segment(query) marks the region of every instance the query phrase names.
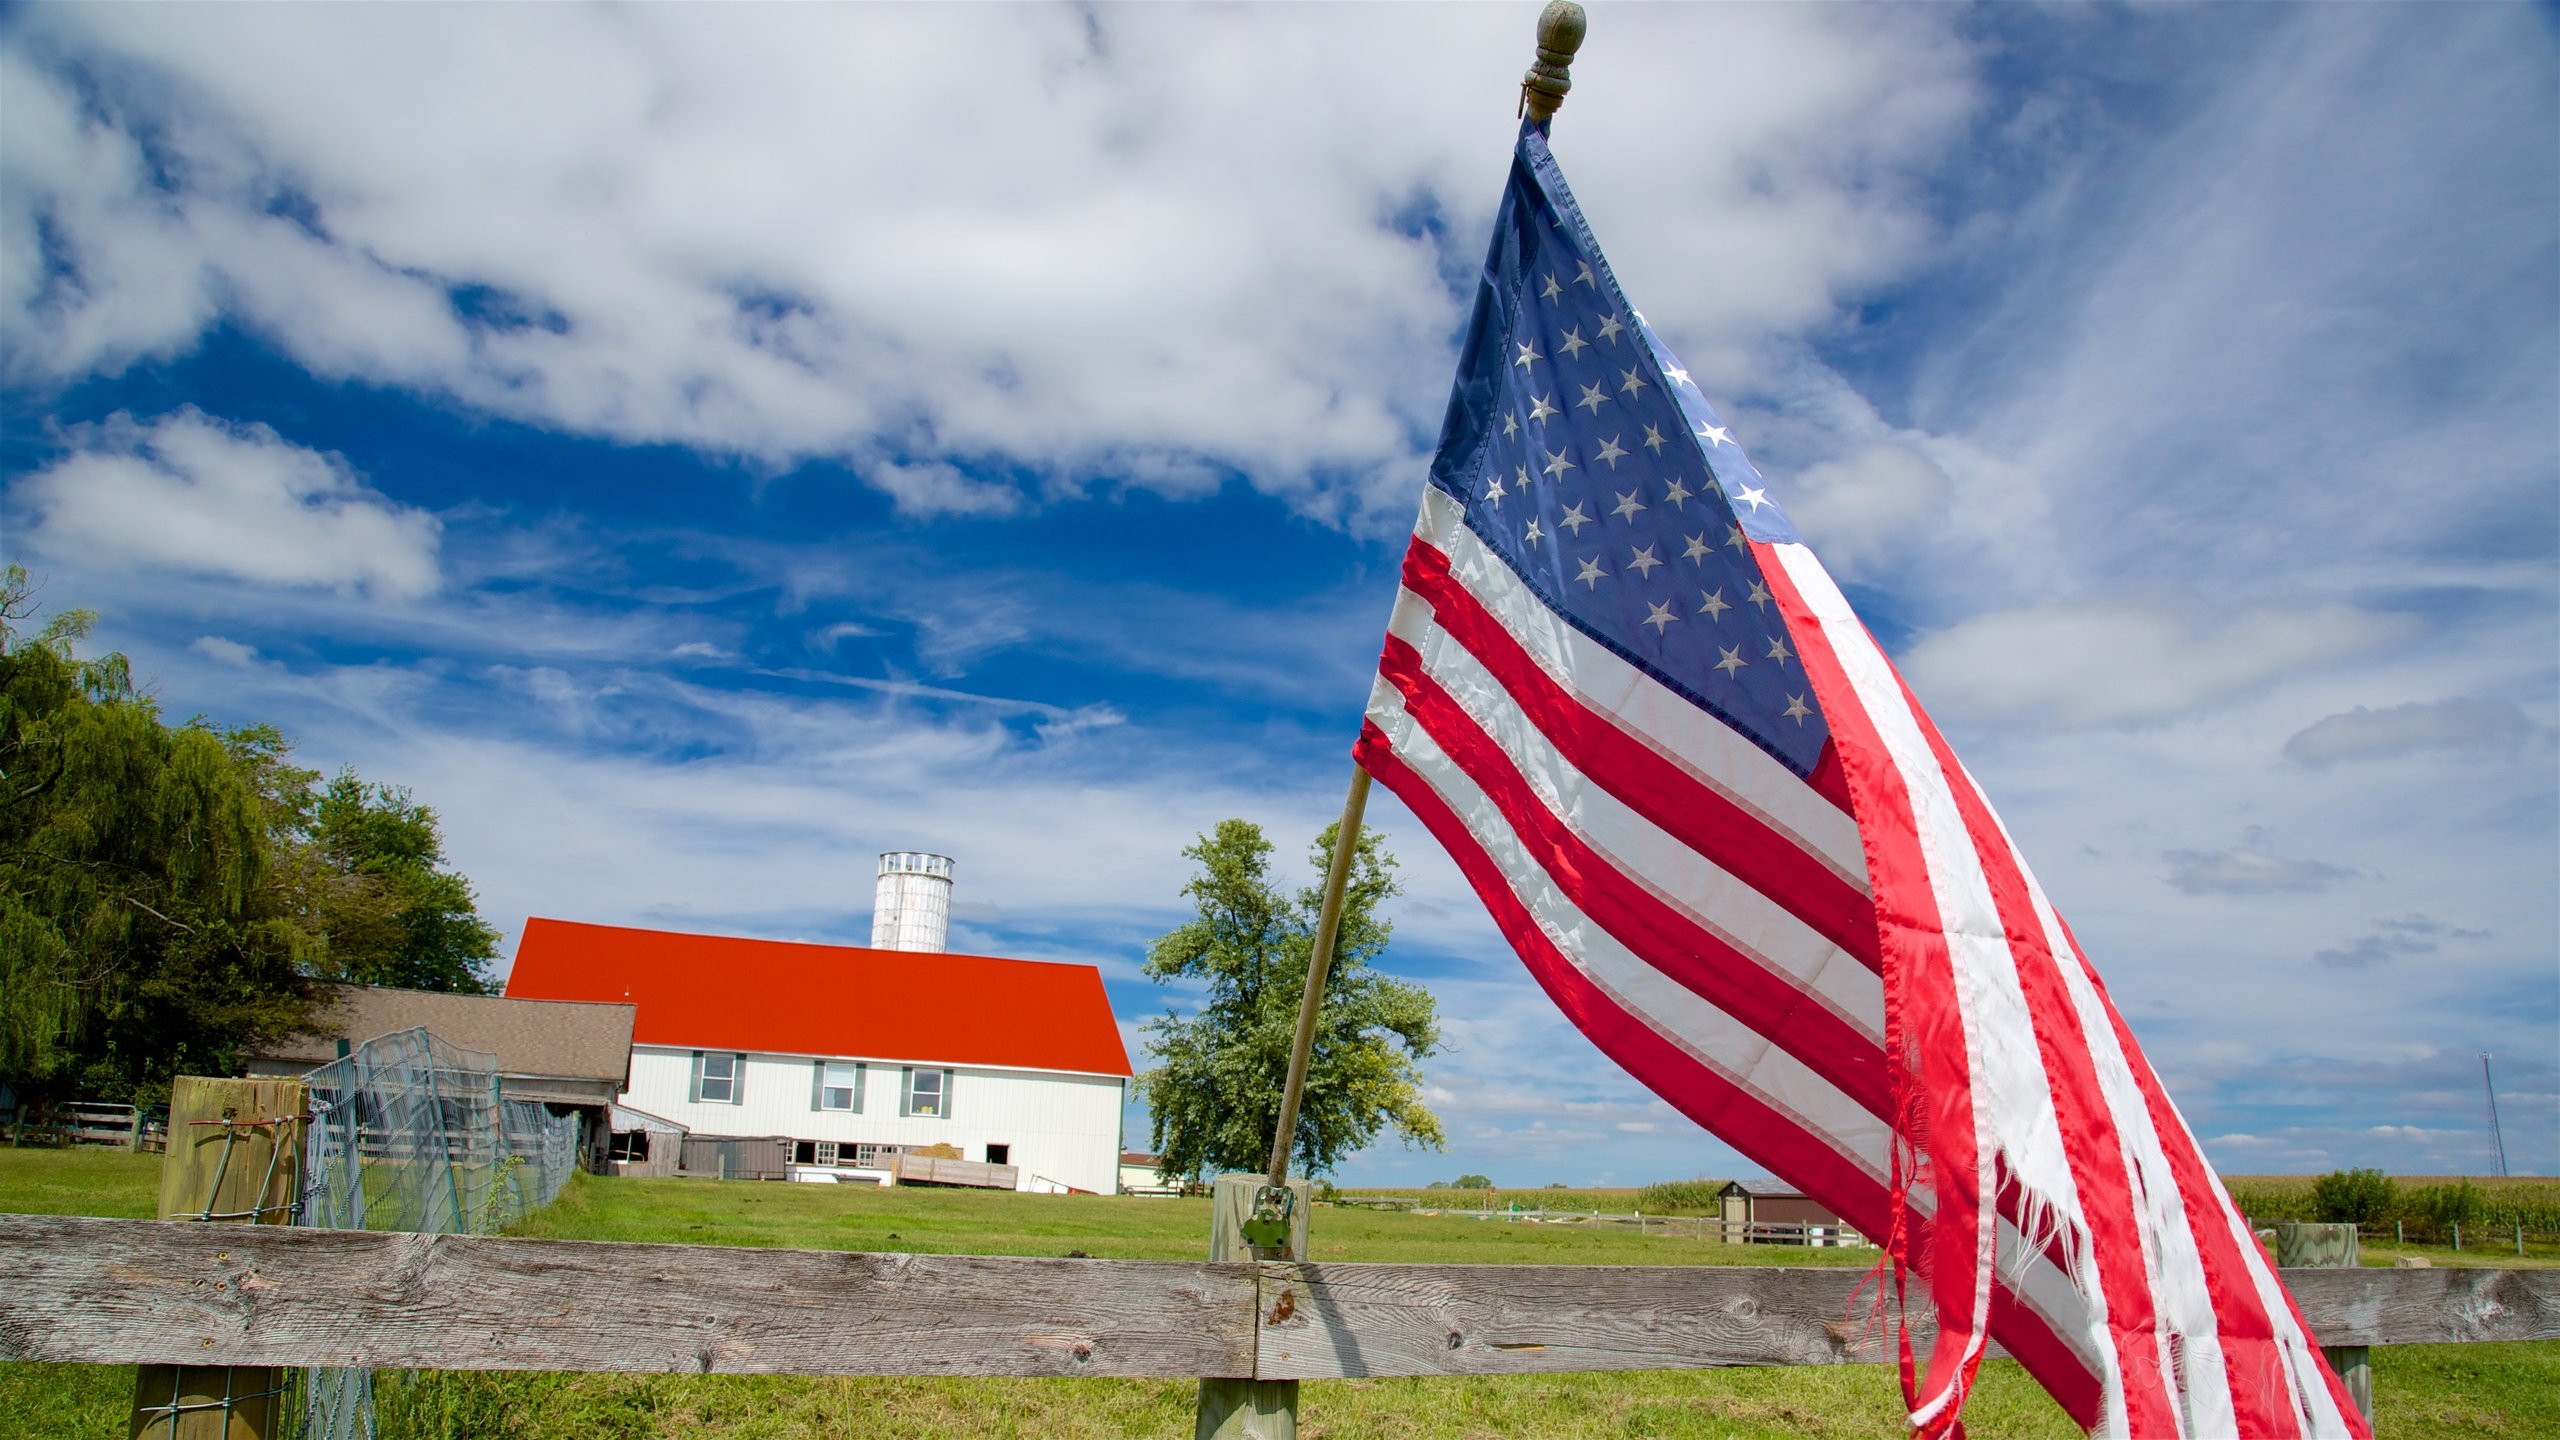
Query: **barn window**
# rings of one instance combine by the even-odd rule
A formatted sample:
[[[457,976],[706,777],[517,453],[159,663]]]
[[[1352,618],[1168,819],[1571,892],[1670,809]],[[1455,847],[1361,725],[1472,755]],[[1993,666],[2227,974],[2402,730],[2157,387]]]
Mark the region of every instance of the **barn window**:
[[[927,1069],[905,1067],[901,1112],[904,1116],[926,1118],[948,1118],[951,1071],[944,1069]]]
[[[854,1112],[861,1111],[865,1067],[858,1062],[813,1061],[812,1109]]]
[[[729,1052],[694,1052],[694,1079],[692,1099],[699,1103],[743,1104],[742,1086],[743,1055]]]

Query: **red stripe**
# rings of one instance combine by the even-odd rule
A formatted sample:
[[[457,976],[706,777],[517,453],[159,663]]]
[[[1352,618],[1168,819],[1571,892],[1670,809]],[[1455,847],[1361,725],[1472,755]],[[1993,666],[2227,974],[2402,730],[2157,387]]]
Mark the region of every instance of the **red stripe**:
[[[2233,1235],[2232,1212],[2196,1143],[2066,923],[2064,936],[2106,1013],[2168,1159],[2190,1229],[2197,1239],[2229,1378],[2236,1423],[2245,1435],[2275,1435],[2290,1432],[2298,1423],[2283,1356],[2246,1255]],[[2363,1417],[2331,1374],[2327,1381],[2352,1429],[2364,1425]],[[2309,1349],[2317,1346],[2298,1314],[2291,1317]]]
[[[1657,1094],[1753,1160],[1831,1205],[1862,1230],[1886,1214],[1879,1182],[1789,1112],[1737,1083],[1624,1010],[1562,953],[1511,888],[1509,880],[1439,793],[1396,754],[1382,730],[1368,722],[1354,754],[1363,768],[1397,794],[1456,861],[1506,938],[1548,995],[1603,1051]]]
[[[1882,1237],[1890,1224],[1890,1198],[1873,1177],[1789,1113],[1744,1088],[1636,1018],[1593,983],[1559,950],[1513,891],[1506,876],[1434,787],[1396,755],[1383,732],[1373,723],[1365,724],[1354,756],[1366,771],[1399,796],[1457,863],[1504,935],[1546,993],[1586,1036],[1648,1088],[1752,1160],[1828,1206],[1865,1235]],[[2085,1365],[2042,1316],[2011,1295],[2004,1283],[1993,1291],[1993,1317],[2005,1346],[2085,1429],[2098,1418],[2098,1386]]]
[[[1438,624],[1483,665],[1530,719],[1579,770],[1624,804],[1760,892],[1779,899],[1807,925],[1875,970],[1879,963],[1872,911],[1866,897],[1797,840],[1684,765],[1676,763],[1603,717],[1565,690],[1453,574],[1447,556],[1418,537],[1408,549],[1402,583],[1432,606]],[[1700,710],[1702,723],[1722,723]]]
[[[1926,713],[1897,674],[1895,679],[1953,798],[1996,908],[2029,1016],[2077,1198],[2077,1220],[2085,1227],[2106,1305],[2106,1327],[2123,1381],[2130,1434],[2176,1435],[2182,1424],[2162,1351],[2158,1316],[2143,1258],[2145,1247],[2117,1119],[2106,1100],[2075,1005],[2061,977],[2018,861],[1975,787]]]
[[[1937,1210],[1926,1264],[1913,1265],[1927,1276],[1942,1326],[1930,1358],[1926,1385],[1915,1388],[1906,1372],[1906,1394],[1914,1409],[1943,1394],[1952,1396],[1922,1437],[1950,1434],[1979,1362],[1965,1351],[1992,1317],[1974,1313],[1974,1289],[1988,1256],[1980,1254],[1980,1181],[1964,1020],[1955,1002],[1951,962],[1904,781],[1820,625],[1769,544],[1754,541],[1752,551],[1797,647],[1837,746],[1866,848],[1868,875],[1885,960],[1887,1053],[1912,1057],[1914,1069],[1895,1068],[1899,1135],[1926,1135],[1914,1144],[1926,1157]]]
[[[1534,860],[1579,910],[1659,971],[1799,1059],[1876,1116],[1891,1120],[1883,1055],[1876,1043],[1815,997],[1798,990],[1794,979],[1689,918],[1639,885],[1549,809],[1499,746],[1424,669],[1419,652],[1392,634],[1385,641],[1380,673],[1402,693],[1408,713],[1493,803]]]

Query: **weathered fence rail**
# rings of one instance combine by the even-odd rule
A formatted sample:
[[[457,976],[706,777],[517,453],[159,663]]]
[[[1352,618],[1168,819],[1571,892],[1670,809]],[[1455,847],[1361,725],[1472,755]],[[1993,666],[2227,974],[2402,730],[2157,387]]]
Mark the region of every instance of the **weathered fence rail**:
[[[1127,1261],[878,1254],[225,1227],[147,1221],[1,1215],[0,1360],[585,1371],[1290,1379],[1869,1362],[1887,1357],[1890,1336],[1851,1319],[1859,1270],[1764,1267],[1611,1267]],[[2285,1279],[2323,1343],[2372,1345],[2560,1339],[2560,1270],[2288,1270]]]

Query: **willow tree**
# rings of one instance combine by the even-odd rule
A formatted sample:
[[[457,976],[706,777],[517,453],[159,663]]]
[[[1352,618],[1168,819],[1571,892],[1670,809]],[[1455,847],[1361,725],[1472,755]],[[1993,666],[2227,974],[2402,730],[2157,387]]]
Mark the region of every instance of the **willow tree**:
[[[12,567],[0,581],[0,1078],[31,1102],[59,1093],[149,1099],[177,1072],[229,1073],[247,1042],[294,1028],[308,1012],[308,987],[294,963],[308,942],[268,885],[268,809],[223,736],[200,725],[167,726],[150,698],[135,691],[121,655],[82,660],[74,652],[93,620],[87,611],[64,611],[31,635],[21,629],[30,609],[24,573]]]
[[[1339,827],[1328,827],[1310,849],[1315,884],[1289,892],[1269,874],[1273,847],[1256,824],[1229,818],[1182,852],[1199,866],[1183,892],[1198,908],[1194,918],[1153,942],[1144,969],[1160,983],[1199,982],[1207,992],[1190,1014],[1177,1009],[1147,1024],[1149,1054],[1158,1063],[1138,1078],[1165,1177],[1186,1177],[1222,1170],[1259,1171],[1269,1158],[1311,952],[1322,884]],[[1398,891],[1393,862],[1374,832],[1363,830],[1355,850],[1292,1150],[1301,1173],[1321,1175],[1389,1128],[1409,1144],[1440,1147],[1441,1123],[1421,1101],[1419,1064],[1439,1043],[1434,1005],[1424,988],[1380,973],[1373,964],[1387,947],[1391,926],[1376,909]]]

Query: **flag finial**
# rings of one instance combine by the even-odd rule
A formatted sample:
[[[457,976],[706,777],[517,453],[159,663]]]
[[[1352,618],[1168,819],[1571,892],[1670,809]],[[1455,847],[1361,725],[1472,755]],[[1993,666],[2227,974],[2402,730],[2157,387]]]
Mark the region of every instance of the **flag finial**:
[[[1521,112],[1542,127],[1549,122],[1571,88],[1569,67],[1585,36],[1588,21],[1583,6],[1571,0],[1551,0],[1540,16],[1537,29],[1537,58],[1523,78],[1521,92]]]

